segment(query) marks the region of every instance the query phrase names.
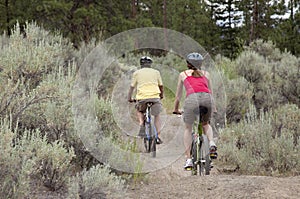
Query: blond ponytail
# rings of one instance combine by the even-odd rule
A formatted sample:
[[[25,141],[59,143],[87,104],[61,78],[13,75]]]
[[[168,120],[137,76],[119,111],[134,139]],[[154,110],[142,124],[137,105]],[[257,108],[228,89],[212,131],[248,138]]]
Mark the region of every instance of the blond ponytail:
[[[194,69],[193,68],[192,76],[195,77],[201,77],[205,75],[200,71],[202,70]]]

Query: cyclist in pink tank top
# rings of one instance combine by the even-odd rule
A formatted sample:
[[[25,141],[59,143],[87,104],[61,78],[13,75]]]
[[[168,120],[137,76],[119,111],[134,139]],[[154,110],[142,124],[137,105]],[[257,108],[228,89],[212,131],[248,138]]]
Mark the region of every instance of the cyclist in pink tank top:
[[[217,158],[217,148],[215,143],[213,139],[213,133],[212,128],[209,124],[212,112],[216,112],[213,99],[212,94],[209,78],[209,74],[207,71],[201,70],[201,66],[203,61],[203,57],[198,53],[191,53],[186,57],[187,65],[188,69],[180,73],[178,80],[174,109],[173,113],[178,114],[182,114],[179,110],[179,103],[182,96],[183,90],[183,86],[186,91],[186,96],[184,104],[183,118],[185,123],[184,142],[185,147],[186,161],[184,168],[190,168],[193,164],[190,152],[191,148],[192,136],[192,132],[193,124],[196,118],[199,113],[199,106],[207,108],[207,113],[203,115],[202,120],[204,131],[209,141],[210,149],[210,153],[212,153],[213,157]]]
[[[199,77],[195,77],[187,74],[187,71],[184,71],[184,75],[186,76],[183,82],[184,86],[186,90],[186,96],[191,95],[189,94],[200,92],[211,93],[210,89],[208,87],[208,80],[205,76],[205,75]],[[202,72],[206,73],[205,71]]]

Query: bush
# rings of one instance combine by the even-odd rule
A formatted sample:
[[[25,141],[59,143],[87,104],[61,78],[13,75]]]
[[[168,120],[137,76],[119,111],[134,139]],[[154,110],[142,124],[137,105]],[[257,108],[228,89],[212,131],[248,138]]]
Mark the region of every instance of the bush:
[[[117,198],[115,197],[121,198],[122,195],[125,188],[125,180],[123,180],[119,177],[112,173],[108,167],[105,167],[98,165],[91,167],[88,171],[86,169],[79,173],[75,176],[69,179],[68,192],[68,198],[73,199],[80,199],[105,198],[108,196],[111,198]]]
[[[300,110],[296,105],[292,104],[286,104],[288,105],[281,106],[276,109],[275,109],[271,115],[272,119],[273,133],[273,137],[279,137],[283,134],[285,134],[283,132],[287,133],[291,136],[293,137],[293,142],[295,146],[299,145],[300,133],[300,128],[299,124],[300,118]]]
[[[68,174],[70,174],[70,163],[74,155],[72,148],[65,148],[63,140],[49,143],[46,136],[42,136],[38,130],[32,131],[24,131],[22,135],[17,134],[16,131],[12,131],[10,120],[2,120],[0,124],[0,142],[1,146],[0,155],[1,175],[0,188],[1,186],[0,194],[1,198],[25,198],[30,195],[31,188],[30,185],[34,185],[35,189],[41,185],[45,186],[53,190],[59,189],[65,186]]]
[[[15,133],[11,130],[9,120],[2,120],[0,124],[0,155],[0,198],[18,198],[25,197],[29,196],[30,192],[30,186],[29,188],[30,180],[30,175],[33,171],[34,161],[27,157],[28,161],[24,161],[20,158],[18,150],[13,146],[13,141],[15,138]]]
[[[7,79],[10,79],[16,82],[22,78],[26,82],[29,89],[35,88],[43,77],[43,75],[49,72],[57,66],[64,65],[65,61],[71,59],[72,53],[72,45],[60,35],[55,35],[38,27],[35,23],[26,23],[26,29],[25,27],[26,36],[21,33],[19,24],[16,25],[9,38],[2,37],[1,43],[3,48],[0,54],[0,65],[2,69],[1,75]]]
[[[245,51],[241,53],[241,54],[236,60],[236,69],[239,75],[244,77],[248,82],[253,83],[257,83],[263,80],[264,76],[268,73],[269,69],[269,66],[264,57],[253,51]]]
[[[234,165],[236,171],[237,170],[243,174],[266,175],[284,175],[288,174],[293,175],[298,175],[300,170],[300,154],[299,135],[294,133],[298,130],[294,125],[288,125],[295,122],[295,117],[299,118],[300,114],[299,110],[294,106],[289,106],[289,105],[274,111],[276,114],[265,113],[265,114],[261,113],[259,119],[254,107],[251,108],[247,115],[247,119],[237,124],[233,124],[221,133],[219,143],[220,161],[225,164]],[[279,134],[277,125],[281,120],[283,120],[284,127],[281,128]],[[293,116],[292,118],[284,117],[291,113]],[[282,117],[277,117],[279,112]]]
[[[78,58],[73,58],[74,53],[70,43],[59,35],[52,35],[48,32],[38,27],[33,23],[28,23],[25,30],[26,37],[20,33],[18,24],[9,39],[3,35],[0,39],[2,49],[0,53],[0,137],[0,198],[25,198],[30,196],[32,186],[45,186],[52,190],[57,190],[64,187],[66,178],[70,176],[73,169],[84,168],[89,168],[99,163],[85,146],[76,131],[72,111],[72,94],[78,66],[74,60],[82,61],[82,57],[90,51],[90,45],[86,51],[77,52]],[[113,119],[110,101],[97,96],[91,105],[98,115],[99,120],[107,137],[101,144],[111,145],[120,135]],[[120,160],[120,164],[126,164],[126,160],[121,159],[117,153],[112,153],[112,157],[106,157],[112,161]],[[101,83],[110,83],[107,92],[113,87],[113,82],[107,82],[105,78]],[[107,72],[110,76],[119,71],[117,64],[115,70]],[[125,140],[123,148],[131,148]],[[89,127],[82,132],[88,134]]]
[[[259,40],[254,43],[236,59],[236,65],[235,67],[239,75],[244,77],[249,82],[253,84],[253,102],[257,110],[262,110],[267,111],[280,105],[288,103],[295,103],[299,106],[299,96],[300,92],[299,85],[300,72],[298,64],[300,60],[288,53],[282,53],[270,42],[263,42]]]
[[[245,47],[246,51],[254,51],[264,58],[269,60],[269,62],[274,62],[279,61],[282,57],[281,53],[280,51],[272,41],[264,41],[261,39],[257,39],[259,40],[254,41],[247,47]]]
[[[53,89],[53,87],[39,89],[40,84],[49,73],[57,73],[57,68],[61,66],[60,70],[66,66],[71,67],[67,64],[72,56],[72,45],[60,35],[53,35],[46,31],[36,26],[36,23],[27,23],[24,31],[26,32],[26,36],[20,33],[20,26],[17,24],[12,34],[9,38],[3,36],[0,41],[2,44],[2,49],[0,52],[0,66],[1,70],[0,75],[0,98],[2,99],[0,105],[0,117],[4,118],[8,115],[12,115],[12,118],[14,125],[18,119],[20,129],[21,128],[33,129],[36,127],[29,122],[25,125],[21,119],[24,112],[25,111],[32,106],[45,101],[52,97],[49,93],[49,89]],[[40,120],[35,122],[38,123],[42,121]]]
[[[280,88],[282,92],[281,92],[285,99],[287,99],[290,103],[294,103],[295,104],[300,108],[300,80],[299,82],[300,76],[300,67],[299,62],[300,64],[300,58],[298,58],[288,53],[284,53],[283,52],[281,61],[274,67],[280,79],[280,84],[279,88]]]
[[[236,70],[235,63],[228,58],[224,57],[220,56],[222,55],[217,55],[215,58],[215,62],[218,69],[224,73],[227,79],[231,80],[239,77]]]
[[[227,81],[226,86],[227,101],[226,108],[226,115],[227,121],[228,123],[237,122],[241,121],[245,116],[245,115],[248,110],[249,106],[252,102],[251,101],[253,94],[253,85],[245,80],[242,76],[241,78],[239,78]]]

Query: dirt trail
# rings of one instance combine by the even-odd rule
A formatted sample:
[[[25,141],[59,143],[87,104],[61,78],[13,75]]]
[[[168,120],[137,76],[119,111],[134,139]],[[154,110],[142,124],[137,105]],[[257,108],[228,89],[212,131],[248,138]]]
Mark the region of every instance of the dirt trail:
[[[126,198],[159,198],[163,199],[170,198],[240,198],[268,198],[273,199],[278,198],[282,199],[283,198],[296,199],[300,198],[300,177],[278,178],[271,177],[253,176],[220,175],[212,175],[203,177],[196,176],[182,177],[178,179],[170,179],[163,177],[165,176],[156,177],[158,184],[153,184],[154,179],[150,180],[146,183],[138,185],[129,188],[126,195]]]
[[[137,199],[144,198],[170,199],[179,198],[183,199],[188,198],[252,198],[268,198],[273,199],[277,198],[300,199],[300,176],[294,177],[288,177],[282,178],[261,176],[229,175],[219,172],[217,164],[212,170],[211,175],[202,177],[196,176],[191,176],[191,173],[183,170],[184,156],[180,155],[174,162],[174,156],[171,156],[167,167],[154,171],[150,172],[146,178],[146,179],[135,184],[130,185],[126,193],[123,198]],[[164,122],[172,125],[165,125],[162,136],[165,142],[159,147],[163,148],[167,147],[171,151],[173,150],[178,151],[178,146],[173,149],[173,144],[169,144],[168,138],[173,138],[177,131],[182,131],[182,121],[174,116],[168,116],[168,119],[164,118]],[[162,164],[162,161],[157,160],[158,164]]]

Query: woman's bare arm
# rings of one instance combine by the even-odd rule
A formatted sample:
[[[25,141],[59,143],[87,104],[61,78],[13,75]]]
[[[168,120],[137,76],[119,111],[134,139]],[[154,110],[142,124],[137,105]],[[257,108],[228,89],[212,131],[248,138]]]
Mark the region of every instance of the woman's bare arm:
[[[172,111],[178,113],[179,111],[179,106],[182,95],[183,89],[183,82],[181,76],[182,75],[180,75],[179,74],[177,87],[175,99],[174,111]]]

